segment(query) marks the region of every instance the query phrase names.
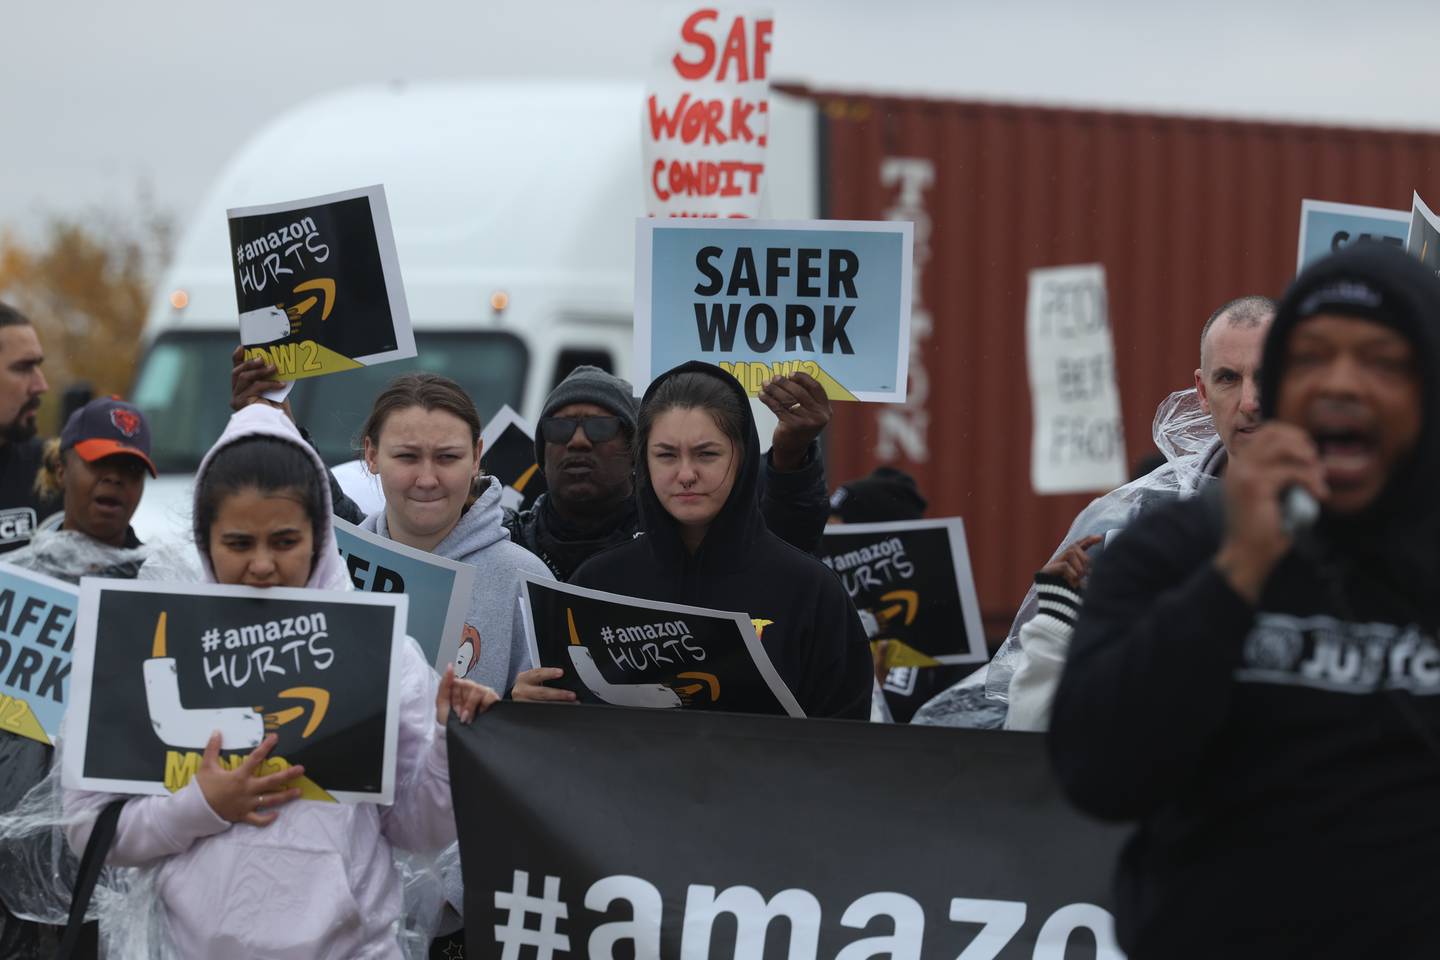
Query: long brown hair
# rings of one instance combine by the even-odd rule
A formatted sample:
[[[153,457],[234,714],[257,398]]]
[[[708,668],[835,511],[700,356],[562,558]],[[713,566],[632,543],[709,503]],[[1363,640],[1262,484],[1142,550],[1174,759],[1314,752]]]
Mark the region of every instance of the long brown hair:
[[[368,440],[372,448],[378,449],[380,432],[391,414],[418,406],[427,412],[437,410],[454,415],[469,427],[472,446],[478,443],[482,432],[482,424],[473,400],[457,382],[438,374],[419,372],[402,375],[394,379],[376,398],[371,411],[361,430],[361,440]],[[466,510],[476,501],[483,473],[477,475],[465,505]]]

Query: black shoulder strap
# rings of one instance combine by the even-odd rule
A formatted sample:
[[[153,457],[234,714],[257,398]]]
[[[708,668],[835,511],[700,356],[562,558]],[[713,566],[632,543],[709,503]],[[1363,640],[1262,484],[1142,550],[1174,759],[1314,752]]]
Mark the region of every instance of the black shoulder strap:
[[[127,798],[122,798],[107,804],[98,816],[80,861],[69,917],[56,960],[72,960],[79,957],[86,914],[100,873],[113,841],[119,816]]]

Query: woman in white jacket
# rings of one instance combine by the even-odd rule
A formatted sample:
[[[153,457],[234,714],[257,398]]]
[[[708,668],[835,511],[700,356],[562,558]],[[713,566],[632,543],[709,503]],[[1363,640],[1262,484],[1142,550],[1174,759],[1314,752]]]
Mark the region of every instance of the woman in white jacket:
[[[452,708],[465,723],[497,698],[492,690],[447,674],[438,680],[412,639],[397,667],[402,672],[395,800],[392,806],[301,801],[290,783],[304,771],[297,766],[265,777],[254,773],[273,741],[270,737],[236,770],[225,770],[215,760],[220,745],[212,740],[199,774],[186,786],[168,797],[132,797],[121,811],[108,865],[153,868],[167,923],[170,950],[176,956],[213,958],[400,958],[397,924],[401,913],[401,887],[391,849],[436,850],[455,840],[444,725]],[[323,465],[284,414],[261,403],[238,411],[199,468],[195,500],[195,536],[205,576],[214,583],[350,589],[332,529],[330,496]],[[97,814],[113,795],[65,790],[66,819],[82,813],[67,831],[74,850],[83,850]]]

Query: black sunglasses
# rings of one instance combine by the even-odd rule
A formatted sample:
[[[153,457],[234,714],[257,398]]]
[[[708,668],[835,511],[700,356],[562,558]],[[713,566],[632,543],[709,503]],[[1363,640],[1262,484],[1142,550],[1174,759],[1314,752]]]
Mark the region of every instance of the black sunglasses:
[[[615,438],[620,431],[620,418],[612,416],[577,417],[549,417],[541,420],[539,426],[542,437],[546,443],[565,445],[569,443],[577,428],[582,429],[591,443],[601,443]]]

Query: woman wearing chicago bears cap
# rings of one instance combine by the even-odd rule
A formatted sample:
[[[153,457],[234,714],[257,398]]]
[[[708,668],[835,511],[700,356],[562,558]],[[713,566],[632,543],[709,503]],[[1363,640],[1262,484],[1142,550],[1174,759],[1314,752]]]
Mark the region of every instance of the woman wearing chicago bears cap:
[[[144,417],[136,407],[116,398],[96,398],[72,414],[58,438],[47,443],[35,485],[39,494],[63,498],[63,511],[46,520],[30,545],[6,558],[8,562],[74,582],[85,575],[133,578],[144,556],[130,523],[143,493],[146,473],[157,474],[150,458],[150,432]]]

